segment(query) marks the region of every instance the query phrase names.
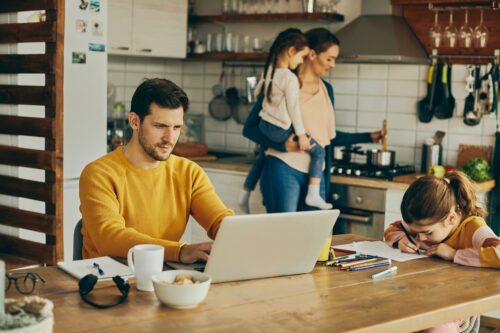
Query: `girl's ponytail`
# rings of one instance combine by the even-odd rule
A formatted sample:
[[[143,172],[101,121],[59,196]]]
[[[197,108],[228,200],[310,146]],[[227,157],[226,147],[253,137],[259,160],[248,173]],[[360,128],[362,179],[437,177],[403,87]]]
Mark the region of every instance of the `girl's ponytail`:
[[[469,179],[463,172],[459,171],[454,171],[449,173],[445,176],[445,180],[449,180],[449,185],[453,192],[455,196],[456,201],[459,211],[465,216],[474,216],[485,217],[487,213],[485,209],[477,206],[478,202],[476,195],[476,190],[474,186]]]
[[[279,33],[270,48],[268,56],[265,63],[263,79],[264,77],[264,91],[266,99],[271,103],[272,85],[272,81],[274,77],[277,61],[279,56],[282,52],[287,50],[291,47],[294,47],[298,52],[308,46],[307,39],[300,29],[290,28]],[[265,84],[269,84],[266,89]],[[269,74],[269,69],[272,72]]]

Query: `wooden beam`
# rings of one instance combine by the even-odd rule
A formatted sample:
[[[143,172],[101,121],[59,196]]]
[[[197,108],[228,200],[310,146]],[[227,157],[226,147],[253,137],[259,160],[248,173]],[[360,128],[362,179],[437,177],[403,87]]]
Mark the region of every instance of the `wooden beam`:
[[[6,24],[0,24],[0,44],[24,43],[29,42],[54,42],[56,38],[56,24],[53,22],[41,22],[39,23],[28,23]]]
[[[0,224],[9,226],[17,228],[21,228],[53,235],[55,234],[56,228],[55,217],[51,215],[43,214],[39,213],[6,206],[0,205]]]
[[[37,137],[52,138],[53,136],[53,132],[52,128],[53,124],[53,120],[49,118],[24,117],[16,116],[4,115],[0,115],[0,134],[17,135],[33,136]]]
[[[40,54],[20,55],[14,54],[16,55],[0,55],[0,73],[10,73],[14,74],[21,73],[53,73],[54,69],[53,60],[53,55],[49,54]]]
[[[53,191],[53,184],[23,179],[7,176],[0,175],[0,184],[3,184],[0,187],[0,194],[3,194],[11,196],[27,198],[51,203],[55,203],[55,197]]]
[[[50,9],[56,9],[56,0],[2,0],[0,3],[0,13],[16,12],[21,11],[30,11]]]
[[[5,145],[0,145],[0,164],[15,166],[19,166],[47,170],[51,171],[55,169],[55,153],[47,150],[38,150]]]
[[[50,86],[29,86],[7,85],[0,85],[0,103],[5,104],[17,104],[40,105],[44,105],[50,107],[55,104],[54,92],[54,88]]]
[[[41,263],[52,265],[56,265],[57,261],[55,255],[54,246],[30,241],[5,235],[0,234],[0,251],[5,253],[9,253],[35,260]]]
[[[64,49],[65,21],[65,0],[57,0],[57,13],[54,15],[52,11],[47,11],[47,17],[53,16],[57,23],[56,36],[54,73],[55,81],[55,109],[54,126],[55,130],[54,146],[56,154],[55,165],[54,206],[53,210],[46,209],[46,213],[53,214],[56,218],[55,255],[57,260],[64,260],[63,207],[63,155],[64,121]],[[48,235],[46,242],[51,244],[54,237]],[[46,144],[50,144],[50,140],[46,140]],[[45,47],[51,47],[48,42]],[[52,205],[45,205],[49,207]]]

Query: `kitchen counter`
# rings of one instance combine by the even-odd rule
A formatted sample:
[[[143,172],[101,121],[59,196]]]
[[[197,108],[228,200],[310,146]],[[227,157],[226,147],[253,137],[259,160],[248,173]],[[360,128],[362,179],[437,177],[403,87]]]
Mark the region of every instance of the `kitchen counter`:
[[[393,181],[377,179],[364,178],[344,176],[332,176],[331,180],[332,183],[367,187],[383,189],[387,189],[406,190],[411,183],[423,175],[420,173],[395,177]],[[198,161],[199,165],[205,168],[231,171],[247,173],[250,169],[251,165],[251,161],[246,157],[235,157],[231,158],[224,158],[212,161]],[[495,186],[495,180],[484,181],[476,184],[478,192],[490,192]]]

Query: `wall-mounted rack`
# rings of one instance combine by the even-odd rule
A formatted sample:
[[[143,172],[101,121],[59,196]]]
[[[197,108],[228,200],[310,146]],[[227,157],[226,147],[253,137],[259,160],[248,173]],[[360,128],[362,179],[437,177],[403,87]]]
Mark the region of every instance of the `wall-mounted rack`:
[[[452,54],[448,55],[442,54],[438,54],[438,50],[433,48],[432,53],[429,57],[433,63],[439,59],[454,59],[469,60],[472,62],[482,61],[486,60],[490,60],[496,64],[500,64],[500,49],[496,49],[494,50],[494,54],[490,56],[486,55],[456,55]]]
[[[467,10],[471,11],[474,10],[500,10],[500,5],[499,1],[491,1],[490,5],[483,4],[485,5],[474,3],[469,3],[465,2],[454,5],[446,4],[442,5],[430,3],[429,2],[428,7],[429,11],[438,12],[462,11]]]

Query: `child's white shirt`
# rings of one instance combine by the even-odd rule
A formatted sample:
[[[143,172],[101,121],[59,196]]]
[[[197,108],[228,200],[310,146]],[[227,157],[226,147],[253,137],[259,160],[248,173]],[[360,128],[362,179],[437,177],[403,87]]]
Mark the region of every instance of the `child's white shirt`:
[[[271,101],[269,102],[266,96],[264,99],[262,109],[259,114],[261,118],[270,123],[286,130],[292,125],[296,135],[306,134],[306,132],[300,112],[299,99],[299,92],[300,86],[298,78],[293,72],[288,69],[282,68],[277,68],[272,79],[272,85]],[[270,82],[272,67],[268,71],[265,84],[259,86],[265,89],[264,92],[267,92],[267,88]]]

